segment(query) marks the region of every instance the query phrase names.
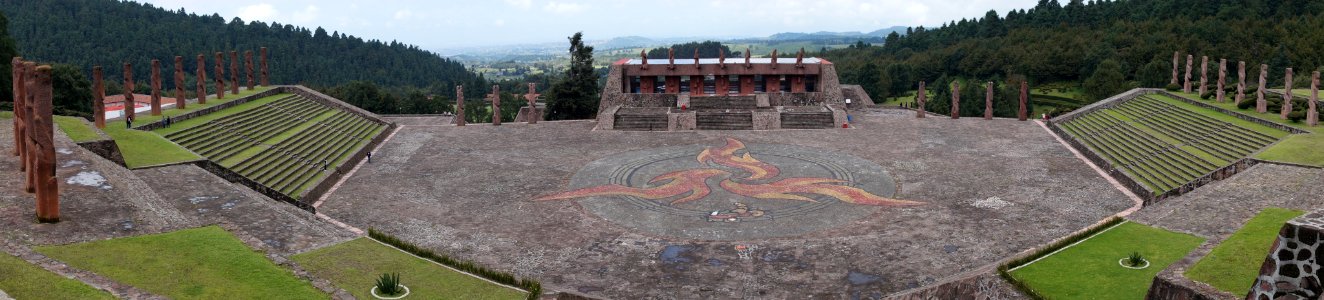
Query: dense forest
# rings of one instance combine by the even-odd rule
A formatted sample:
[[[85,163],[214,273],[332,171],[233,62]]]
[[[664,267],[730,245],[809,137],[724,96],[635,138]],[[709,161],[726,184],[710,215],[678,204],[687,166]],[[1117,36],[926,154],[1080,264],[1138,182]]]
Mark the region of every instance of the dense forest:
[[[415,46],[392,41],[368,40],[320,28],[312,29],[277,23],[246,22],[237,18],[228,21],[217,15],[198,15],[182,10],[169,10],[135,2],[98,0],[0,0],[0,12],[9,17],[8,34],[16,41],[18,56],[43,63],[67,64],[89,78],[92,66],[104,66],[111,91],[119,90],[123,62],[132,63],[139,89],[144,89],[150,75],[150,60],[160,59],[165,75],[173,72],[173,59],[177,54],[185,57],[184,69],[189,73],[186,85],[195,82],[192,74],[196,67],[195,56],[206,53],[208,71],[214,63],[213,52],[226,51],[234,50],[256,52],[260,46],[269,48],[270,74],[275,84],[302,84],[325,90],[357,80],[369,82],[393,93],[395,98],[410,98],[411,93],[433,94],[444,99],[453,98],[453,86],[459,84],[475,87],[487,87],[489,82],[467,70],[461,64]],[[430,107],[419,104],[397,108],[386,103],[371,103],[364,108],[383,113],[434,113],[438,111],[418,111],[412,107]],[[168,78],[164,81],[167,92],[173,90],[173,80]],[[0,94],[8,95],[10,85],[0,86]],[[474,89],[474,96],[480,98],[486,88]]]
[[[743,51],[738,51],[734,53],[725,45],[720,42],[712,41],[705,41],[703,42],[692,42],[680,44],[675,44],[667,48],[656,48],[650,49],[647,53],[648,58],[653,59],[668,59],[668,53],[669,49],[674,49],[674,55],[676,59],[694,59],[696,49],[700,58],[717,58],[719,53],[725,53],[726,57],[733,58],[743,56]]]
[[[1281,85],[1285,67],[1292,67],[1298,75],[1322,68],[1324,62],[1324,28],[1324,1],[1298,0],[1192,0],[1150,1],[1136,0],[1092,1],[1072,0],[1064,5],[1056,0],[1041,0],[1034,8],[1014,10],[1003,14],[991,10],[982,18],[953,21],[936,28],[914,27],[901,34],[890,34],[881,45],[860,44],[845,49],[829,50],[819,54],[837,64],[844,83],[860,83],[876,100],[914,90],[919,80],[950,82],[959,79],[973,82],[996,81],[1001,85],[1016,86],[1022,77],[1033,86],[1046,83],[1069,82],[1083,88],[1084,97],[1097,100],[1132,87],[1164,87],[1170,78],[1173,51],[1181,51],[1184,70],[1185,54],[1194,54],[1197,65],[1202,55],[1210,56],[1212,74],[1216,74],[1218,58],[1229,59],[1230,76],[1235,76],[1236,61],[1245,60],[1252,75],[1261,62],[1269,65],[1272,85]],[[982,111],[981,92],[976,95],[961,95],[968,100]],[[1296,76],[1297,80],[1308,80],[1308,76]]]

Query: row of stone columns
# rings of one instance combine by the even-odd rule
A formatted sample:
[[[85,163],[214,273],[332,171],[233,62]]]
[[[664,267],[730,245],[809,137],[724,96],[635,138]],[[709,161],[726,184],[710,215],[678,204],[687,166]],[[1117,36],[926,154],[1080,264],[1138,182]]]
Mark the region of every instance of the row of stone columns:
[[[94,123],[97,128],[105,128],[104,99],[105,95],[102,70],[102,66],[93,66],[93,99]],[[160,60],[152,59],[151,64],[151,115],[156,116],[161,115],[162,84]],[[184,56],[174,56],[175,105],[177,109],[186,109],[184,80],[185,76],[183,65]],[[135,83],[133,79],[132,64],[127,62],[123,64],[124,77],[125,117],[132,120],[135,116],[133,89]],[[198,104],[205,104],[207,99],[206,84],[207,80],[206,61],[205,55],[196,55],[196,74],[197,82],[196,91]],[[224,59],[224,52],[216,52],[214,74],[217,99],[224,99],[226,90]],[[230,53],[230,94],[238,94],[240,86],[239,70],[239,52],[233,49]],[[246,86],[248,90],[255,90],[253,52],[249,50],[244,52],[246,76]],[[267,48],[263,46],[260,50],[260,80],[263,86],[269,86],[267,55]]]
[[[1287,119],[1293,108],[1292,100],[1293,96],[1292,78],[1294,74],[1292,68],[1285,68],[1285,83],[1280,115],[1280,119]],[[1268,65],[1262,63],[1259,67],[1259,80],[1256,95],[1256,113],[1267,113],[1266,88]],[[1318,98],[1317,94],[1318,72],[1312,73],[1311,94],[1308,104],[1306,123],[1310,126],[1318,125],[1318,113],[1316,109]],[[1246,72],[1246,65],[1245,61],[1239,61],[1237,65],[1238,80],[1237,91],[1233,103],[1238,104],[1245,100]],[[1220,59],[1216,95],[1216,102],[1224,102],[1226,98],[1224,90],[1227,70],[1227,59]],[[1206,91],[1206,69],[1208,61],[1208,56],[1202,56],[1201,71],[1198,89],[1200,96],[1204,95]],[[1183,92],[1189,93],[1191,89],[1191,72],[1193,68],[1193,55],[1188,54]],[[1173,61],[1173,70],[1170,84],[1178,84],[1179,52],[1174,52]]]
[[[1028,119],[1027,105],[1028,101],[1028,85],[1024,80],[1020,84],[1020,91],[1018,115],[1018,120],[1025,121]],[[917,118],[926,118],[925,104],[927,100],[926,81],[920,81],[917,97]],[[986,82],[986,93],[985,102],[984,119],[989,120],[993,120],[993,101],[994,95],[993,82]],[[959,82],[954,82],[952,88],[952,95],[950,117],[953,119],[959,119],[959,103],[960,101]]]
[[[491,103],[492,111],[492,125],[497,126],[501,126],[500,93],[500,89],[499,85],[492,85],[491,93],[485,95],[485,100]],[[527,124],[535,124],[541,116],[536,115],[536,98],[541,95],[536,93],[536,83],[528,83],[528,92],[522,96],[527,100],[528,110],[531,114],[528,119]],[[462,85],[456,85],[456,115],[453,122],[457,126],[465,126],[466,122],[464,118],[464,94]]]
[[[55,174],[56,156],[54,144],[53,99],[53,89],[51,77],[51,68],[48,64],[39,66],[33,62],[23,61],[21,57],[16,57],[11,60],[13,84],[15,151],[12,155],[20,157],[20,171],[24,173],[24,192],[35,193],[36,205],[36,220],[45,223],[60,221],[58,181]]]

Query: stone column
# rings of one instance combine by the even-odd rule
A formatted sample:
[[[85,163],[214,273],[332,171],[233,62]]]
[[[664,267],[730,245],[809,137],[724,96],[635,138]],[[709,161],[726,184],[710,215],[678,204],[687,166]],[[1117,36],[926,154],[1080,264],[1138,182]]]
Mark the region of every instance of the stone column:
[[[951,109],[950,114],[952,119],[959,119],[959,96],[960,98],[959,89],[959,82],[953,82],[953,86],[951,87],[952,93],[952,98]]]
[[[135,119],[136,115],[136,103],[133,91],[135,84],[133,81],[132,72],[132,63],[124,63],[124,87],[123,91],[124,99],[124,115],[127,120]]]
[[[1318,122],[1317,102],[1318,100],[1318,89],[1320,78],[1320,71],[1316,71],[1312,73],[1311,90],[1311,95],[1308,100],[1307,120],[1308,126],[1316,126]]]
[[[33,88],[33,102],[31,124],[31,151],[34,155],[33,171],[35,184],[37,221],[44,223],[51,223],[60,221],[59,211],[58,180],[56,176],[56,156],[53,133],[53,91],[51,73],[51,67],[46,64],[35,69],[35,81],[29,85]]]
[[[1225,90],[1226,67],[1226,59],[1220,59],[1219,66],[1218,80],[1216,86],[1216,101],[1222,103],[1225,99],[1225,95],[1224,88]]]
[[[206,84],[205,55],[198,55],[196,59],[197,61],[196,79],[197,91],[196,90],[198,104],[205,104],[207,99]]]
[[[984,112],[984,120],[992,120],[993,116],[993,82],[986,82],[986,104]]]
[[[1260,70],[1257,93],[1257,100],[1256,109],[1257,113],[1267,113],[1267,103],[1265,97],[1266,90],[1267,68],[1267,64],[1261,64],[1259,70]]]
[[[1293,76],[1293,72],[1292,68],[1286,68],[1285,75],[1285,87],[1283,91],[1283,98],[1282,109],[1280,113],[1282,119],[1287,119],[1289,114],[1292,110],[1292,96],[1293,90],[1292,86]]]
[[[1186,76],[1185,81],[1181,83],[1181,93],[1190,93],[1190,69],[1194,69],[1196,66],[1196,56],[1192,56],[1192,54],[1186,54]]]
[[[26,129],[25,117],[26,87],[25,80],[26,76],[25,65],[21,57],[14,57],[11,61],[12,72],[14,117],[13,122],[15,148],[14,146],[13,156],[19,156],[21,162],[25,162],[26,152],[25,148],[26,142],[25,137]],[[26,167],[25,163],[19,163],[19,171],[26,171]]]
[[[153,116],[157,116],[161,115],[161,92],[162,82],[160,68],[160,61],[154,58],[151,65],[151,96],[150,100],[151,114]]]
[[[215,58],[214,72],[215,78],[215,87],[217,91],[217,99],[225,99],[226,85],[224,71],[224,56],[223,52],[217,52],[214,54]]]
[[[175,109],[186,109],[186,94],[184,86],[185,77],[183,69],[183,56],[175,56],[174,61],[174,67],[175,71],[174,75],[175,97]]]
[[[268,62],[267,47],[261,47],[259,55],[260,63],[260,82],[261,86],[266,87],[270,86],[269,79],[268,66]]]
[[[1246,66],[1244,61],[1238,61],[1238,80],[1237,93],[1234,99],[1235,104],[1239,104],[1244,100],[1245,80],[1245,68]]]
[[[92,71],[93,75],[93,106],[94,124],[98,129],[105,128],[105,107],[104,102],[105,92],[103,78],[103,71],[101,66],[94,66]]]
[[[251,50],[246,50],[244,53],[245,60],[246,78],[246,85],[247,89],[251,91],[255,89],[254,77],[253,74],[254,70],[253,59],[253,54]]]
[[[1200,76],[1198,90],[1199,91],[1198,96],[1202,97],[1207,91],[1207,84],[1206,86],[1207,78],[1207,72],[1208,56],[1202,56],[1200,71]]]
[[[1179,73],[1179,52],[1174,51],[1172,62],[1172,73],[1170,85],[1178,85],[1179,83],[1178,79]]]
[[[1026,81],[1021,81],[1020,94],[1019,100],[1018,121],[1026,121],[1028,118],[1028,113],[1027,109],[1028,101],[1028,85]],[[1176,76],[1174,76],[1173,78],[1175,83]],[[1174,75],[1176,74],[1174,71]]]
[[[24,75],[25,95],[24,100],[24,138],[23,142],[25,151],[24,158],[24,163],[26,167],[24,190],[29,193],[36,193],[36,188],[37,174],[35,169],[36,165],[38,152],[33,142],[34,136],[36,133],[34,120],[36,116],[36,95],[38,87],[36,82],[37,66],[35,62],[25,61],[24,66],[25,73]]]
[[[232,50],[230,54],[230,81],[231,93],[235,95],[239,93],[240,82],[239,79],[239,60],[238,51]]]
[[[493,126],[501,126],[500,100],[499,85],[492,85],[492,93],[488,94],[487,97],[490,102],[492,106],[492,112],[493,116],[492,123]]]
[[[458,126],[465,126],[464,98],[463,87],[462,85],[456,85],[456,113],[454,123]]]
[[[926,97],[926,92],[925,81],[919,81],[919,87],[917,93],[917,118],[925,118],[927,113],[925,109]]]
[[[542,117],[541,111],[538,110],[536,106],[536,99],[540,95],[536,93],[536,83],[528,83],[528,91],[524,96],[527,102],[528,107],[526,116],[528,124],[536,124],[538,120]],[[668,82],[667,89],[672,89],[673,85]],[[668,77],[669,82],[672,77]],[[678,83],[678,76],[676,82]]]

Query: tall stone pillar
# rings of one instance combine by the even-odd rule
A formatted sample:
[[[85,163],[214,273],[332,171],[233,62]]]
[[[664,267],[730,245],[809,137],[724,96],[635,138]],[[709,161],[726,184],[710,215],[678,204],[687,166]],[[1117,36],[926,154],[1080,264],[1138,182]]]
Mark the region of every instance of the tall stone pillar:
[[[175,56],[174,61],[174,81],[175,93],[174,91],[175,98],[175,109],[186,109],[186,94],[184,85],[185,79],[185,75],[183,65],[183,56]]]
[[[805,77],[802,75],[788,75],[787,77],[790,84],[790,88],[792,93],[805,93],[806,91]]]
[[[240,83],[239,78],[239,60],[238,51],[232,50],[230,54],[230,76],[231,80],[230,82],[231,94],[237,95],[239,92]]]
[[[1026,81],[1021,81],[1020,86],[1019,108],[1018,113],[1018,121],[1026,121],[1028,118],[1028,113],[1027,109],[1028,101],[1028,85]],[[1176,78],[1174,75],[1174,83]]]
[[[268,65],[268,55],[266,47],[261,47],[259,52],[260,66],[260,82],[261,86],[266,87],[270,86],[269,80]]]
[[[1178,85],[1179,83],[1178,79],[1179,73],[1179,52],[1174,51],[1172,62],[1172,74],[1171,78],[1170,85]]]
[[[542,118],[542,111],[537,108],[536,104],[536,100],[540,94],[536,94],[536,83],[528,83],[528,92],[523,95],[527,103],[527,113],[524,113],[528,124],[537,124],[538,119]],[[671,78],[675,77],[678,85],[679,78],[674,76],[670,76],[666,78],[668,81],[667,90],[673,89],[671,82],[670,84]]]
[[[24,136],[25,152],[23,162],[26,166],[24,190],[29,193],[36,193],[36,188],[37,174],[35,169],[37,160],[36,156],[39,153],[33,143],[34,136],[36,133],[36,125],[34,121],[37,111],[36,107],[37,79],[37,65],[33,62],[28,61],[23,63],[25,71],[24,78],[24,83],[26,92],[24,102],[24,120],[25,125]]]
[[[740,84],[739,89],[741,95],[753,95],[755,90],[755,81],[753,75],[739,75],[738,79]]]
[[[1289,114],[1293,109],[1292,105],[1293,93],[1292,83],[1293,79],[1293,72],[1292,68],[1286,68],[1285,75],[1285,87],[1283,93],[1283,100],[1282,109],[1280,113],[1282,119],[1287,119]]]
[[[1207,92],[1207,72],[1208,56],[1202,56],[1200,71],[1199,87],[1198,88],[1200,98]]]
[[[951,87],[952,93],[952,99],[950,117],[953,119],[959,119],[959,99],[960,97],[959,82],[953,82],[953,86]]]
[[[917,91],[917,108],[916,112],[917,114],[917,118],[925,118],[927,113],[925,109],[926,97],[926,92],[925,81],[919,81],[919,87]]]
[[[492,115],[493,113],[492,124],[494,126],[501,126],[500,94],[499,89],[499,85],[493,85],[491,94],[486,95],[492,106]]]
[[[721,96],[725,96],[729,94],[729,78],[725,75],[715,75],[715,95]]]
[[[132,63],[124,63],[124,87],[123,91],[124,99],[124,116],[129,120],[136,119],[136,103],[133,91],[135,84],[133,80]]]
[[[1266,91],[1267,69],[1267,64],[1261,64],[1259,70],[1260,70],[1257,93],[1257,100],[1256,109],[1257,113],[1267,113],[1267,104],[1265,96]]]
[[[205,55],[198,55],[196,59],[197,61],[196,79],[197,91],[196,90],[198,104],[205,104],[207,99],[206,84],[206,72]]]
[[[1216,86],[1216,101],[1222,103],[1225,99],[1225,95],[1224,88],[1225,90],[1226,68],[1226,59],[1220,59],[1219,66],[1218,80]]]
[[[1308,126],[1316,126],[1318,122],[1318,113],[1317,109],[1318,93],[1318,89],[1320,78],[1320,71],[1316,71],[1312,73],[1311,90],[1310,96],[1308,100],[1307,120]]]
[[[672,94],[678,94],[680,90],[680,76],[665,76],[665,93]]]
[[[1190,69],[1194,69],[1196,66],[1196,56],[1192,56],[1192,54],[1186,54],[1186,74],[1185,81],[1181,83],[1181,93],[1190,93]]]
[[[465,126],[464,96],[463,89],[463,85],[456,85],[456,113],[454,119],[454,123],[458,126]]]
[[[35,69],[35,81],[28,85],[33,88],[31,128],[31,152],[34,156],[32,167],[34,178],[36,198],[36,213],[38,222],[51,223],[60,221],[59,211],[58,180],[55,173],[56,167],[56,156],[53,133],[53,91],[51,73],[51,67],[46,64]]]
[[[245,60],[246,78],[246,85],[247,89],[251,91],[255,89],[254,77],[253,75],[254,69],[253,58],[253,54],[251,50],[246,50],[244,53]]]
[[[704,80],[703,76],[690,76],[689,85],[690,83],[690,95],[701,95],[705,94],[703,88],[704,90]],[[774,86],[776,86],[776,81],[772,81]],[[775,90],[781,90],[778,86]]]
[[[25,85],[26,73],[25,64],[20,57],[14,57],[11,61],[13,89],[13,95],[14,117],[13,122],[15,147],[14,148],[13,156],[19,156],[22,163],[18,166],[20,171],[26,171],[26,166],[25,162],[26,152],[25,147],[26,143],[25,136],[26,131],[25,114],[26,90],[26,83]]]
[[[639,76],[639,94],[653,94],[655,90],[656,78],[655,76]]]
[[[105,127],[105,103],[104,105],[105,92],[103,78],[103,70],[101,66],[93,66],[93,108],[94,125],[100,129]]]
[[[157,116],[161,115],[161,93],[162,83],[160,67],[160,61],[156,59],[152,59],[151,82],[151,96],[150,98],[151,116]]]
[[[993,82],[986,82],[986,97],[984,115],[984,120],[992,120],[993,116]]]
[[[1238,78],[1237,93],[1234,99],[1234,104],[1239,104],[1245,99],[1244,95],[1246,78],[1245,68],[1246,66],[1244,61],[1238,61]]]
[[[225,99],[226,85],[224,71],[224,56],[223,52],[217,52],[214,54],[215,58],[214,72],[215,82],[215,87],[217,91],[217,99]]]

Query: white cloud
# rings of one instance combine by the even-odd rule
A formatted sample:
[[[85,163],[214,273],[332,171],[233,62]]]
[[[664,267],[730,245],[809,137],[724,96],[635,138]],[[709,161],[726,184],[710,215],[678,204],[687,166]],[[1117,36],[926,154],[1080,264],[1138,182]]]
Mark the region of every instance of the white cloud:
[[[566,2],[550,1],[543,7],[545,11],[557,14],[571,14],[580,12],[584,10],[585,6],[581,4],[577,3]]]
[[[236,16],[246,21],[259,20],[269,21],[274,20],[278,13],[276,9],[271,4],[265,3],[258,4],[241,7]]]
[[[319,16],[320,10],[316,5],[309,5],[302,10],[294,12],[292,15],[292,20],[296,23],[306,24],[314,22]]]
[[[399,20],[405,20],[410,18],[414,15],[411,11],[405,10],[400,10],[394,13],[394,19]]]
[[[503,19],[497,19],[493,21],[493,25],[500,27],[505,25],[505,20]]]
[[[505,4],[524,10],[529,10],[532,6],[532,0],[505,0]]]

